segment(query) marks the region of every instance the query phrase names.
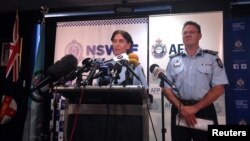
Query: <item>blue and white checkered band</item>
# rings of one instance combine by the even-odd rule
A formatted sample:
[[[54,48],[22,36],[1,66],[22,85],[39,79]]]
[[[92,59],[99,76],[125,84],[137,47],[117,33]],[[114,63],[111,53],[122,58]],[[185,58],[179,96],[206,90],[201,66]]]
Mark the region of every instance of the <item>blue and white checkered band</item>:
[[[167,51],[166,45],[162,44],[162,40],[161,39],[157,39],[156,42],[152,47],[152,51],[151,51],[153,56],[156,58],[162,58],[166,55]]]
[[[75,26],[73,27],[78,26],[96,26],[111,25],[115,25],[132,24],[143,24],[148,23],[148,18],[132,18],[130,19],[119,19],[105,20],[101,20],[87,21],[83,21],[67,22],[59,22],[57,23],[57,27],[70,27]]]
[[[81,61],[83,56],[83,48],[81,44],[75,40],[74,40],[69,43],[67,45],[65,49],[65,54],[71,54],[75,56],[78,60],[79,61]]]

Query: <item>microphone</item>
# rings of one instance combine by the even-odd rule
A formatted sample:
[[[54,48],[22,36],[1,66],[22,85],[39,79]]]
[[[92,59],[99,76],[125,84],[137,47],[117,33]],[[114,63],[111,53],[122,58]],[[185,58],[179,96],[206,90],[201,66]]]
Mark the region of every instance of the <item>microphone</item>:
[[[173,90],[178,91],[174,84],[172,83],[174,82],[172,82],[167,78],[163,72],[163,69],[160,68],[159,65],[155,64],[152,64],[150,67],[150,72],[154,74],[153,75],[161,79],[162,80],[163,80],[169,85],[170,85]]]
[[[67,81],[71,81],[73,80],[80,75],[85,72],[88,72],[90,70],[92,61],[94,61],[90,58],[86,58],[82,61],[82,65],[81,67],[77,67],[75,70],[71,71],[71,73],[67,75],[64,79],[65,83]]]
[[[129,62],[132,68],[133,68],[137,67],[140,63],[139,64],[139,59],[138,55],[134,53],[130,53],[128,56],[129,58]]]
[[[107,85],[112,83],[112,78],[113,80],[111,73],[112,68],[113,70],[114,65],[111,63],[106,63],[108,64],[101,65],[99,66],[99,70],[93,77],[93,79],[98,79],[98,81],[97,82],[99,86],[102,86]]]
[[[93,64],[92,69],[83,83],[83,86],[85,86],[89,84],[90,84],[90,82],[95,78],[93,78],[95,74],[97,69],[98,69],[100,65],[104,60],[105,59],[100,60],[99,58],[99,60],[92,62],[92,66]]]
[[[115,64],[112,71],[112,77],[115,82],[113,83],[117,85],[118,84],[117,80],[121,78],[120,77],[119,75],[122,69],[122,65],[119,63],[115,63]]]
[[[107,64],[99,66],[99,72],[94,75],[93,78],[94,79],[104,76],[109,76],[112,69],[113,69],[114,65],[111,63],[107,63]]]
[[[121,60],[116,63],[119,63],[127,68],[127,70],[129,70],[136,78],[136,80],[137,78],[140,82],[141,80],[139,77],[129,65],[127,60],[122,60],[124,59]]]
[[[62,77],[69,73],[77,67],[77,62],[78,64],[76,57],[75,57],[71,54],[70,54],[61,58],[61,60],[57,61],[54,65],[50,66],[47,70],[47,77],[44,79],[38,84],[34,86],[31,90],[32,91],[33,91],[42,87],[46,85],[51,82],[60,80]]]
[[[125,66],[129,72],[133,74],[134,77],[135,75],[136,79],[138,79],[141,83],[141,79],[139,77],[130,66],[128,62],[129,57],[126,53],[122,53],[124,54],[121,54],[113,58],[114,61],[117,61],[115,62],[121,65],[121,66]]]
[[[131,53],[128,55],[129,59],[129,64],[134,71],[135,69],[140,63],[139,64],[139,59],[138,55],[134,53]],[[131,73],[127,74],[130,76],[128,76],[130,80],[131,79],[132,82],[133,78],[132,80],[133,76],[133,74]]]
[[[113,60],[116,62],[120,60],[129,60],[129,58],[127,54],[125,53],[123,53],[119,55],[114,57]]]

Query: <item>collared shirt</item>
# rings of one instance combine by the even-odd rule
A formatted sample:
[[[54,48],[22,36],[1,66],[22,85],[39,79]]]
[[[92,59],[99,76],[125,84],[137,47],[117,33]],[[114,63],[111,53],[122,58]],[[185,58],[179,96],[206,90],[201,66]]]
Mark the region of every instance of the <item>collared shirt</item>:
[[[189,100],[199,100],[204,97],[206,93],[210,90],[210,88],[216,85],[223,84],[228,84],[228,80],[226,74],[225,69],[218,56],[216,52],[205,50],[200,49],[199,47],[196,53],[193,57],[188,56],[188,55],[185,51],[182,53],[171,58],[168,64],[166,71],[166,75],[175,85],[179,92],[179,96],[177,95],[180,99]],[[165,87],[170,88],[169,84],[164,83]]]
[[[136,77],[133,77],[133,85],[141,85],[146,89],[148,89],[148,86],[146,78],[142,65],[139,64],[139,65],[135,67],[135,70],[134,70],[137,75],[138,75],[141,80],[140,82],[137,78],[136,80]]]

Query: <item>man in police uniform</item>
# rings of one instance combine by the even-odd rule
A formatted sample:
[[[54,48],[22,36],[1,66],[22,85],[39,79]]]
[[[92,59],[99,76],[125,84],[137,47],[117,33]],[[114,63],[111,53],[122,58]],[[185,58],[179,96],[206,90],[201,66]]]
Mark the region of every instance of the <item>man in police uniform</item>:
[[[212,120],[214,124],[218,124],[216,111],[213,102],[222,95],[224,94],[224,85],[228,84],[228,81],[223,64],[215,51],[207,50],[203,50],[199,45],[199,41],[202,36],[201,32],[200,25],[193,21],[189,21],[184,24],[182,31],[183,42],[185,46],[185,50],[181,53],[171,56],[166,71],[166,76],[173,82],[178,90],[178,92],[172,90],[168,84],[165,84],[163,90],[166,97],[172,104],[171,115],[171,125],[172,141],[207,141],[207,132],[194,127],[197,123],[197,118]],[[183,120],[186,125],[186,127],[179,125],[179,120]]]

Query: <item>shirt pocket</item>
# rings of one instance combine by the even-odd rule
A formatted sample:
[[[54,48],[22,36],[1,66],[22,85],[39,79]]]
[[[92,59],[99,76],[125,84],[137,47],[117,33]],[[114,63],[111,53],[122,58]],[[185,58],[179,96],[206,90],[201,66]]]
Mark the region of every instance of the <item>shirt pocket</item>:
[[[182,65],[178,66],[180,67],[173,67],[172,72],[171,70],[171,75],[174,76],[180,75],[184,70],[184,66]]]
[[[211,74],[212,72],[212,63],[208,62],[203,63],[199,64],[197,68],[198,72],[202,73],[203,74]]]

